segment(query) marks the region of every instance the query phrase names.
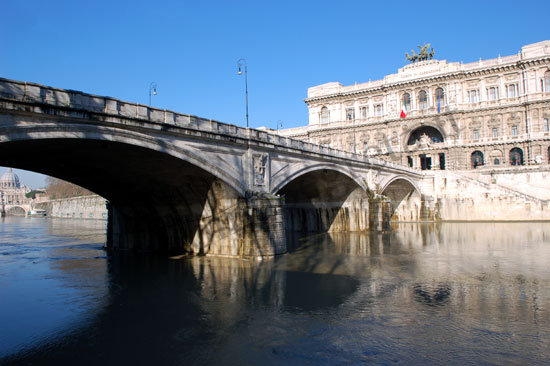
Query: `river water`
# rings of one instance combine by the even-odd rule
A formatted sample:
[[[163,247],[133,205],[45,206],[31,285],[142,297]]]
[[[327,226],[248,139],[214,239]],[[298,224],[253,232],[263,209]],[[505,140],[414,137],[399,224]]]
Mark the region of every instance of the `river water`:
[[[127,254],[109,254],[104,251],[105,222],[33,218],[5,218],[0,220],[0,364],[15,365],[69,364],[176,365],[221,365],[451,364],[458,365],[548,364],[550,360],[550,223],[460,223],[395,225],[391,235],[317,235],[297,241],[289,253],[269,260],[257,261],[207,257],[177,258]]]

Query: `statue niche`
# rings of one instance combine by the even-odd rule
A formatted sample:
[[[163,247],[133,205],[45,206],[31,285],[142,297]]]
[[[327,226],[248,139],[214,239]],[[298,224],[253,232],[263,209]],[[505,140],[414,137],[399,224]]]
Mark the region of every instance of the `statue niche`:
[[[444,142],[444,138],[440,131],[433,127],[429,126],[424,126],[414,130],[410,135],[407,144],[410,148],[426,149],[432,146],[431,145]]]

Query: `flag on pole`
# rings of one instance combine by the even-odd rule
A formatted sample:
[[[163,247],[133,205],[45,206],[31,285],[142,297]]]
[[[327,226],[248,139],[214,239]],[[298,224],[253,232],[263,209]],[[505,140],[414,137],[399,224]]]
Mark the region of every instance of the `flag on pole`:
[[[406,108],[406,104],[404,100],[403,105],[400,115],[400,118],[406,118],[406,114],[405,112]]]

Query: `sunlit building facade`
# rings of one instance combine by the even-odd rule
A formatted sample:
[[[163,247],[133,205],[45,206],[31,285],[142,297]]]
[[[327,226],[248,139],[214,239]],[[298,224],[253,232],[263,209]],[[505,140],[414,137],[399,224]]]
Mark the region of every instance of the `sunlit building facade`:
[[[0,204],[7,205],[27,204],[32,200],[25,195],[31,191],[31,189],[20,182],[19,178],[13,171],[10,167],[7,172],[3,174],[0,178]]]
[[[431,59],[413,63],[399,69],[397,74],[386,75],[384,79],[350,86],[332,82],[309,88],[305,101],[309,110],[309,126],[279,131],[284,135],[339,149],[373,156],[418,169],[491,169],[532,165],[548,165],[550,161],[550,40],[523,46],[518,54],[470,63],[454,62]]]

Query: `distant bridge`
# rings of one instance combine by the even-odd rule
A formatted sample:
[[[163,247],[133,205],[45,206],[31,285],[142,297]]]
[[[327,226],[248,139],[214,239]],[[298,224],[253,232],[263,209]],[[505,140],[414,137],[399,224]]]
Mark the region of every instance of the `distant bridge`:
[[[286,251],[285,231],[361,231],[381,227],[383,200],[377,194],[381,193],[391,198],[394,207],[413,193],[418,197],[429,196],[433,190],[431,177],[425,173],[380,160],[238,126],[100,96],[0,78],[0,165],[21,168],[61,178],[89,189],[109,200],[108,246],[113,248],[174,251],[239,256],[271,255]]]
[[[4,204],[0,206],[0,216],[26,216],[30,212],[32,208],[30,204]]]

